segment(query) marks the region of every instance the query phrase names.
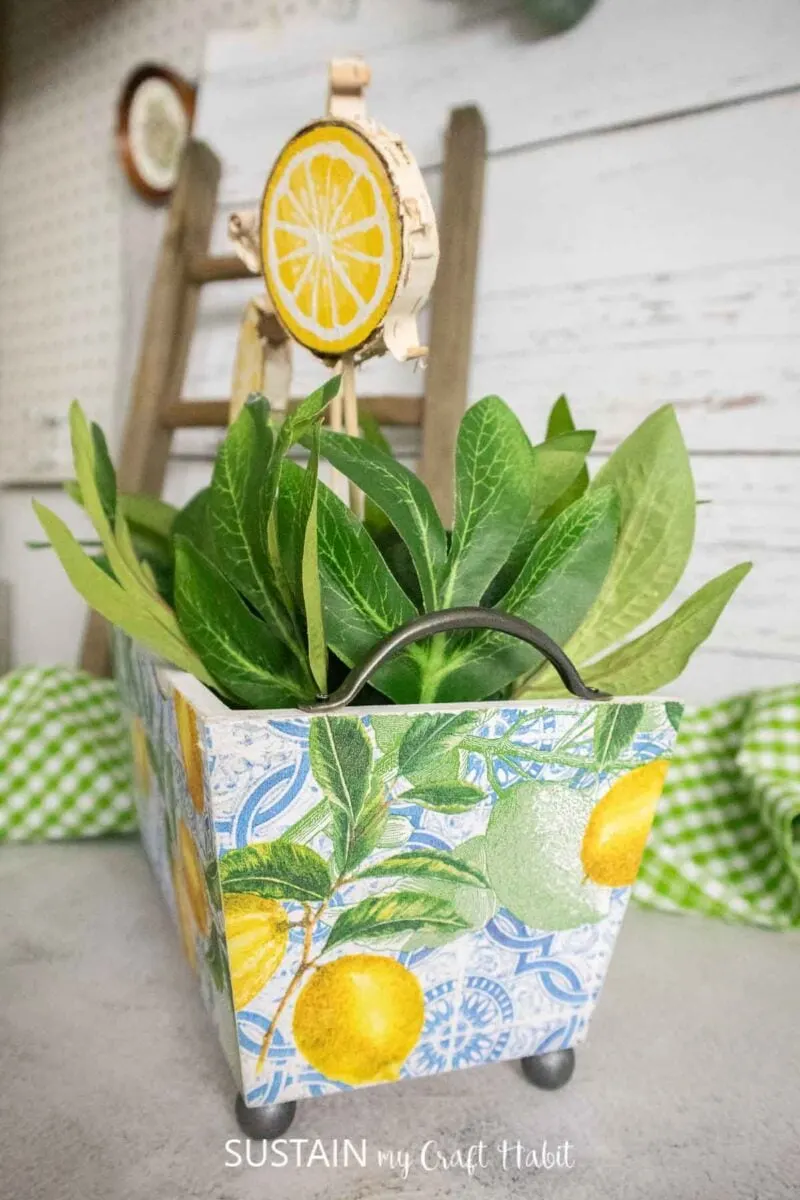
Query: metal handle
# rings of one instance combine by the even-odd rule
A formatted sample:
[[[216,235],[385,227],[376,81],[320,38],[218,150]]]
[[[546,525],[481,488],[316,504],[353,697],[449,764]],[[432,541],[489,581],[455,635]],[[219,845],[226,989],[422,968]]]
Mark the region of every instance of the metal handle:
[[[542,630],[522,619],[496,610],[480,607],[459,607],[440,612],[427,614],[412,620],[380,642],[362,664],[352,669],[343,682],[334,692],[312,704],[299,706],[304,711],[314,713],[328,713],[349,704],[357,695],[377,669],[406,646],[424,638],[438,634],[471,629],[488,629],[507,634],[535,647],[553,666],[565,687],[578,698],[594,701],[611,700],[610,695],[585,684],[575,666],[559,645]]]

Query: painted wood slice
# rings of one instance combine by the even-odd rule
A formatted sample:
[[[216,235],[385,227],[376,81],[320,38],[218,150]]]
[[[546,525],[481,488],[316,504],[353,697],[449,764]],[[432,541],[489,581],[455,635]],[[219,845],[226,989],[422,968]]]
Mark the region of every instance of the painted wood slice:
[[[139,194],[153,203],[164,203],[171,194],[177,181],[182,154],[191,130],[194,112],[196,90],[194,85],[166,67],[155,64],[144,64],[133,72],[126,81],[119,100],[117,118],[117,140],[118,152],[130,182]]]
[[[417,345],[416,315],[428,297],[438,263],[438,239],[433,208],[416,162],[401,141],[370,121],[319,120],[300,131],[283,148],[269,176],[262,201],[260,230],[262,270],[274,310],[292,338],[316,354],[332,359],[376,345],[381,338],[391,353],[402,361]]]

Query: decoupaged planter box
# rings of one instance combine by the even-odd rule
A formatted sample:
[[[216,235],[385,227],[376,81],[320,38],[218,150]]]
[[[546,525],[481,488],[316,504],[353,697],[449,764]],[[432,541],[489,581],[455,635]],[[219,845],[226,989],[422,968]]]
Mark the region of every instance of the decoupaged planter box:
[[[134,728],[142,838],[246,1106],[254,1107],[325,1095],[359,1085],[424,1076],[510,1058],[527,1060],[533,1081],[556,1087],[561,1079],[536,1078],[536,1064],[581,1042],[602,986],[674,741],[681,706],[656,700],[594,703],[577,700],[347,709],[330,717],[295,711],[232,712],[196,680],[160,666],[122,635],[115,633],[116,673]]]

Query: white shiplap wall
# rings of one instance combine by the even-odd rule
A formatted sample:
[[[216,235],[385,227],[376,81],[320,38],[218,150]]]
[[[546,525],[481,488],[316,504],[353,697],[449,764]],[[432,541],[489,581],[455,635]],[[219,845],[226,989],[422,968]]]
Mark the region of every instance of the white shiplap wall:
[[[800,7],[795,0],[672,0],[600,0],[588,19],[567,36],[533,42],[517,6],[449,0],[363,0],[353,20],[288,24],[283,33],[215,35],[209,44],[197,126],[224,160],[217,246],[230,208],[254,202],[279,145],[302,123],[322,109],[325,61],[330,55],[363,51],[374,69],[370,110],[406,136],[424,167],[434,197],[438,192],[441,138],[450,105],[476,100],[486,113],[490,144],[471,393],[501,392],[534,432],[540,429],[548,403],[566,389],[582,423],[600,428],[599,453],[605,453],[651,409],[667,399],[676,403],[694,459],[699,495],[713,502],[699,510],[698,546],[682,594],[744,556],[756,560],[755,570],[680,686],[693,700],[800,675],[800,634],[792,600],[800,583],[797,456],[800,452],[800,224],[796,216],[800,176]],[[251,284],[206,289],[186,390],[193,397],[226,393],[240,305]],[[423,380],[405,367],[372,366],[364,389],[420,392]],[[207,466],[183,460],[171,472],[169,491],[178,499],[203,482]],[[318,367],[300,362],[298,386],[313,383]]]
[[[222,249],[224,221],[231,208],[256,202],[270,164],[285,138],[320,109],[323,89],[321,63],[330,55],[360,48],[373,66],[370,109],[408,138],[437,197],[443,131],[451,104],[478,101],[489,125],[489,159],[470,394],[499,392],[513,404],[532,433],[541,428],[547,406],[561,390],[568,392],[582,423],[599,428],[598,451],[605,454],[653,408],[667,400],[675,402],[691,450],[701,499],[696,551],[677,599],[743,557],[755,559],[755,570],[678,689],[697,699],[800,676],[800,626],[787,600],[800,586],[800,414],[800,222],[797,218],[800,160],[791,151],[800,139],[800,7],[789,0],[712,0],[700,6],[688,0],[604,0],[572,34],[539,42],[526,38],[516,17],[451,3],[410,2],[402,8],[372,2],[346,36],[331,22],[284,46],[224,34],[211,40],[198,128],[224,160],[217,246]],[[208,290],[187,386],[192,396],[224,394],[233,352],[236,313],[250,284]],[[420,392],[424,380],[404,366],[373,364],[363,389]],[[299,382],[311,387],[319,368],[301,359]]]

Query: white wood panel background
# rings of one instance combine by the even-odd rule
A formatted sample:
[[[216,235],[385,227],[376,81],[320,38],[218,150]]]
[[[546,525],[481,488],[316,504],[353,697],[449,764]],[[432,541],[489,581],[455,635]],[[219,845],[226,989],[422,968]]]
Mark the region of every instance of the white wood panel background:
[[[525,36],[515,7],[414,1],[401,7],[365,3],[352,29],[329,22],[281,44],[225,34],[210,40],[198,128],[223,158],[224,170],[216,245],[222,249],[228,211],[256,202],[270,164],[287,135],[320,111],[328,56],[362,50],[373,68],[370,110],[409,139],[438,198],[442,133],[452,104],[478,102],[488,122],[490,148],[470,389],[473,398],[497,391],[514,406],[531,432],[541,430],[548,405],[561,390],[569,394],[581,423],[599,429],[598,450],[606,453],[651,410],[667,400],[675,403],[691,450],[701,499],[695,553],[675,601],[739,559],[754,559],[755,570],[676,689],[695,701],[800,676],[800,631],[794,598],[800,589],[800,223],[798,219],[800,118],[800,6],[790,0],[710,0],[699,6],[688,0],[601,0],[588,19],[567,36],[537,41]],[[241,303],[250,283],[207,290],[187,386],[192,396],[225,395]],[[425,387],[422,374],[384,361],[364,372],[363,390],[418,394]],[[311,387],[320,377],[319,365],[300,354],[297,361],[297,388]],[[180,494],[188,480],[174,474],[171,486]],[[194,479],[203,468],[186,463],[183,468]]]

